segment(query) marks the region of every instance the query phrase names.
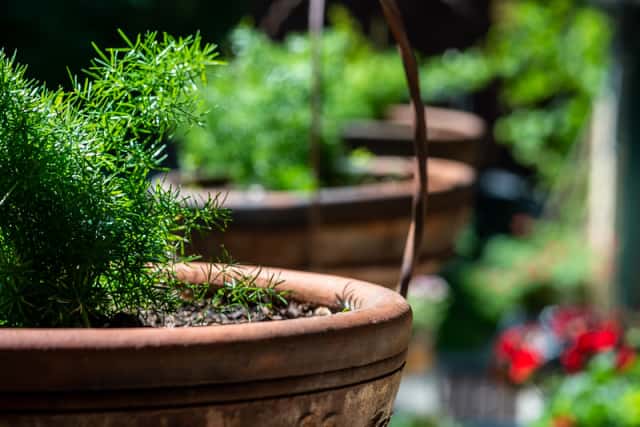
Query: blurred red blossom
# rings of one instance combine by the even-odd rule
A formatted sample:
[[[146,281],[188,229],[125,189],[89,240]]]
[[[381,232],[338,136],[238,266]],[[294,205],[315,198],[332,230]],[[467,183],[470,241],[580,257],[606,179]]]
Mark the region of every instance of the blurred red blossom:
[[[561,356],[561,362],[564,367],[569,373],[573,373],[578,372],[582,370],[587,360],[586,355],[581,352],[577,347],[573,346],[564,352]]]
[[[531,335],[539,333],[537,326],[533,325],[525,325],[511,328],[507,330],[502,334],[497,342],[495,350],[498,364],[506,370],[510,381],[519,384],[524,383],[545,361],[541,353],[531,345]]]
[[[515,352],[512,358],[508,374],[511,381],[517,384],[523,383],[530,378],[533,373],[544,363],[544,359],[540,353],[532,349],[521,348]]]
[[[567,372],[574,373],[581,371],[595,354],[611,351],[615,352],[617,370],[623,371],[633,364],[637,356],[635,350],[624,343],[623,330],[615,319],[600,316],[590,309],[578,307],[553,307],[545,318],[545,322],[535,322],[508,328],[498,338],[495,349],[496,361],[498,366],[507,376],[510,381],[516,384],[520,384],[526,381],[541,367],[557,357]]]
[[[617,346],[620,340],[620,334],[618,326],[613,322],[609,321],[599,325],[598,329],[588,330],[579,334],[563,353],[561,356],[561,363],[569,373],[574,373],[580,371],[592,356],[599,353],[612,350]]]

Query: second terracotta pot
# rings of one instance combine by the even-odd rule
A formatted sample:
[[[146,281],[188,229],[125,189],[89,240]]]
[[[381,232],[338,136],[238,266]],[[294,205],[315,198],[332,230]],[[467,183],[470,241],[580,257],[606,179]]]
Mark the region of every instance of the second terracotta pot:
[[[429,139],[429,156],[459,161],[476,167],[480,160],[481,147],[486,131],[486,125],[483,119],[476,115],[465,111],[444,108],[426,107],[425,112],[427,119],[427,128]],[[344,130],[343,135],[345,140],[352,148],[363,147],[378,155],[414,156],[413,139],[413,128],[414,116],[413,107],[409,104],[398,104],[390,107],[387,112],[386,120],[361,120],[350,123]]]
[[[378,182],[357,186],[322,189],[316,197],[317,223],[314,232],[310,232],[309,221],[312,202],[309,195],[295,192],[241,191],[219,188],[200,188],[189,184],[177,173],[168,174],[163,185],[182,185],[181,194],[190,198],[197,208],[198,201],[220,193],[226,197],[224,205],[231,209],[233,221],[226,233],[214,232],[194,236],[191,251],[196,254],[215,255],[222,244],[237,261],[244,263],[301,269],[350,277],[390,286],[395,284],[409,226],[412,194],[415,188],[412,179],[413,164],[410,159],[377,157],[369,165],[377,174],[397,176],[395,180]],[[429,199],[425,227],[425,234],[416,273],[434,273],[452,253],[455,238],[470,216],[474,173],[470,167],[462,163],[432,158],[429,162]]]

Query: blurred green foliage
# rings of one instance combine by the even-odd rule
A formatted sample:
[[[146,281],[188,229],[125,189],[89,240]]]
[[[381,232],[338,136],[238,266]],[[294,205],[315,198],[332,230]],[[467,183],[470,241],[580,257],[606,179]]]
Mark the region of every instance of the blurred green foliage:
[[[616,366],[614,354],[606,353],[594,357],[590,363],[587,370],[581,373],[564,377],[554,386],[554,392],[549,396],[544,415],[538,422],[534,423],[531,427],[556,427],[561,426],[584,427],[640,427],[640,364],[636,362],[629,368],[621,372]]]
[[[495,67],[483,48],[476,46],[465,51],[451,50],[446,52],[439,56],[421,59],[420,79],[422,96],[425,101],[444,103],[486,87],[495,77]]]
[[[180,167],[187,172],[197,172],[206,176],[226,176],[239,185],[259,184],[271,189],[310,189],[315,185],[309,165],[309,132],[311,119],[310,100],[310,44],[307,36],[291,35],[282,45],[272,42],[263,34],[246,26],[233,31],[232,47],[236,56],[228,65],[219,71],[203,91],[210,110],[204,128],[192,130],[184,136],[184,143],[179,146]],[[344,79],[344,64],[351,48],[343,34],[329,31],[324,37],[323,86],[324,93],[322,131],[322,176],[329,181],[339,173],[342,152],[339,144],[340,126],[345,117],[359,116],[359,112],[352,112],[358,105],[340,101],[348,97],[349,86],[341,83]]]
[[[459,424],[445,417],[437,417],[433,416],[431,417],[411,415],[399,413],[401,414],[394,414],[388,427],[459,427]]]
[[[488,68],[498,85],[500,100],[504,113],[494,126],[496,140],[508,145],[519,162],[533,168],[537,173],[539,187],[549,194],[544,220],[525,236],[496,236],[486,244],[479,259],[471,256],[458,264],[455,276],[459,299],[468,297],[470,306],[482,318],[496,322],[504,315],[516,309],[531,313],[551,303],[584,299],[586,285],[592,278],[592,259],[585,243],[581,223],[585,209],[586,168],[573,152],[589,121],[592,105],[601,88],[608,65],[608,54],[612,27],[604,13],[580,0],[504,0],[496,3],[496,21],[482,47],[482,66],[476,64],[480,75]],[[468,241],[466,245],[472,248],[479,242]],[[471,55],[465,51],[459,55]]]
[[[483,42],[464,51],[450,50],[439,56],[421,60],[421,86],[424,100],[432,102],[445,102],[483,88],[493,82],[498,82],[499,99],[503,113],[495,125],[494,134],[498,142],[508,145],[519,162],[535,169],[544,189],[553,186],[559,178],[567,158],[589,121],[593,101],[600,91],[609,63],[609,51],[612,35],[612,25],[605,13],[583,0],[495,0],[495,21],[489,33]],[[402,85],[394,71],[382,72],[380,80],[372,78],[371,70],[383,69],[376,61],[381,61],[382,55],[374,58],[370,67],[363,67],[362,72],[368,80],[383,83],[387,88],[371,86],[371,90],[385,90],[390,93],[376,104],[371,116],[379,115],[389,103],[406,99],[406,93],[396,89],[395,85]]]
[[[502,316],[517,307],[529,312],[535,312],[546,305],[559,302],[574,302],[582,297],[584,288],[592,276],[592,266],[590,252],[585,246],[583,237],[571,228],[552,223],[542,222],[537,225],[531,234],[525,237],[497,236],[489,241],[481,258],[475,262],[467,264],[462,270],[461,281],[474,306],[489,318],[498,320]]]
[[[243,25],[231,35],[233,58],[226,67],[216,70],[216,76],[203,91],[210,111],[204,128],[188,132],[179,147],[179,160],[182,171],[210,176],[225,176],[241,187],[256,184],[272,189],[308,190],[317,186],[309,166],[311,114],[311,42],[307,34],[292,34],[282,43],[273,42],[261,32]],[[322,42],[322,107],[320,185],[333,185],[349,181],[349,162],[340,141],[341,128],[348,120],[377,114],[394,99],[402,99],[406,90],[400,61],[395,52],[375,54],[347,15],[342,10],[334,13],[335,28],[325,31]],[[371,70],[376,70],[376,79],[371,79]]]
[[[506,0],[497,3],[497,20],[484,43],[464,51],[449,51],[438,57],[423,59],[421,69],[422,92],[425,100],[443,102],[482,88],[494,81],[500,82],[500,99],[506,114],[497,121],[495,132],[497,140],[509,145],[520,162],[536,169],[543,184],[550,186],[558,176],[568,154],[588,123],[592,101],[599,90],[606,68],[610,33],[608,21],[602,13],[578,0],[561,0],[550,2],[539,0]],[[241,26],[232,35],[233,57],[226,69],[220,70],[205,91],[211,112],[205,130],[189,133],[180,149],[181,168],[187,172],[229,176],[240,185],[258,184],[275,189],[309,189],[315,185],[309,168],[310,88],[310,43],[307,35],[291,35],[280,45],[255,30]],[[323,106],[321,186],[343,182],[346,157],[340,142],[340,131],[348,120],[382,116],[390,104],[408,100],[408,95],[401,63],[396,51],[376,51],[362,35],[357,25],[343,9],[332,11],[333,26],[325,32],[323,43]]]
[[[509,145],[517,159],[524,164],[535,167],[544,183],[550,185],[557,180],[568,154],[588,123],[592,102],[599,92],[608,66],[608,55],[611,36],[611,24],[604,13],[582,0],[507,0],[499,3],[498,18],[488,37],[485,48],[488,58],[492,61],[495,73],[501,84],[500,99],[509,113],[498,121],[494,130],[497,140]]]
[[[411,306],[413,314],[413,329],[415,333],[422,333],[433,334],[437,332],[445,316],[451,302],[449,296],[449,291],[448,284],[443,280],[434,277],[430,286],[424,287],[420,287],[418,282],[414,282],[412,289],[408,297],[408,301]]]
[[[311,44],[307,34],[292,34],[282,43],[273,42],[256,30],[244,26],[235,30],[231,36],[233,56],[226,68],[218,69],[210,85],[203,89],[210,111],[205,128],[185,134],[179,148],[179,160],[182,171],[210,176],[227,176],[240,186],[257,184],[273,189],[307,190],[316,186],[309,165],[309,149],[311,78]],[[409,99],[400,56],[394,50],[376,51],[363,36],[354,22],[343,9],[335,9],[332,13],[333,26],[325,31],[323,38],[322,69],[323,82],[321,185],[343,184],[349,181],[350,160],[340,141],[342,127],[350,120],[369,117],[381,117],[389,104]],[[469,56],[447,55],[440,59],[431,61],[422,74],[425,82],[442,82],[442,88],[472,89],[481,76],[476,73],[476,80],[470,79],[466,64],[479,61],[473,54]],[[440,86],[426,85],[427,90],[438,94]],[[442,81],[447,78],[457,80],[448,86]]]
[[[498,83],[499,99],[503,113],[495,125],[494,134],[498,142],[508,145],[519,162],[535,169],[543,187],[550,188],[559,178],[568,155],[585,130],[589,120],[593,101],[600,91],[609,63],[609,49],[612,35],[611,24],[605,13],[583,0],[504,0],[495,2],[496,15],[494,23],[484,42],[464,51],[451,50],[438,57],[422,59],[421,84],[424,99],[433,102],[444,102],[483,88],[494,81]],[[394,81],[392,74],[385,74],[384,82]],[[395,103],[399,100],[400,92],[395,91],[396,99],[386,97]]]

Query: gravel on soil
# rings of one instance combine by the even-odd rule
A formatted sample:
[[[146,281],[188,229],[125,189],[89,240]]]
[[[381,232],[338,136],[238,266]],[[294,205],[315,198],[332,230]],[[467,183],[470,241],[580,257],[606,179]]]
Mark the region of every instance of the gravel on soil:
[[[202,301],[185,304],[176,311],[169,313],[153,311],[143,311],[137,316],[121,315],[104,324],[105,327],[119,327],[136,326],[166,328],[219,325],[291,319],[319,316],[327,316],[335,313],[329,307],[316,305],[290,300],[286,306],[255,306],[248,309],[242,307],[222,308],[214,306],[208,301]]]

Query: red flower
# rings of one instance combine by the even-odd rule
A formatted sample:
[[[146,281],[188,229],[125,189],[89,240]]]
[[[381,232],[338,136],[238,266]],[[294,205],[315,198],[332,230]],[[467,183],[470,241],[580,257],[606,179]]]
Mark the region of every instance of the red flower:
[[[567,307],[559,307],[554,310],[551,320],[551,326],[555,334],[562,340],[571,340],[588,329],[588,324],[593,321],[594,317],[593,312],[586,308],[569,306]]]
[[[631,348],[627,346],[621,346],[616,355],[616,369],[621,372],[625,371],[631,367],[635,361],[637,357],[635,351]]]
[[[512,328],[507,330],[502,333],[497,342],[495,350],[497,358],[504,362],[509,361],[520,346],[523,340],[523,331],[519,328]]]
[[[569,373],[574,373],[579,371],[583,368],[587,358],[587,354],[582,352],[576,344],[564,352],[561,357],[561,363]]]
[[[498,364],[504,368],[510,381],[519,384],[524,382],[544,363],[544,359],[541,353],[530,345],[531,337],[540,332],[540,328],[536,325],[524,325],[510,328],[502,333],[496,344],[495,351]]]
[[[580,351],[587,353],[597,353],[607,351],[613,349],[616,345],[619,339],[619,334],[617,330],[611,327],[607,327],[602,329],[587,331],[577,337],[576,346]]]
[[[521,347],[512,354],[508,375],[511,381],[517,384],[520,384],[526,381],[535,371],[538,368],[543,364],[543,358],[541,354],[535,350],[524,347]]]
[[[568,372],[573,373],[581,370],[589,358],[595,354],[615,349],[620,340],[620,331],[616,323],[612,322],[607,322],[597,329],[589,330],[578,335],[574,343],[561,355],[561,362]],[[625,353],[622,357],[632,357]]]

